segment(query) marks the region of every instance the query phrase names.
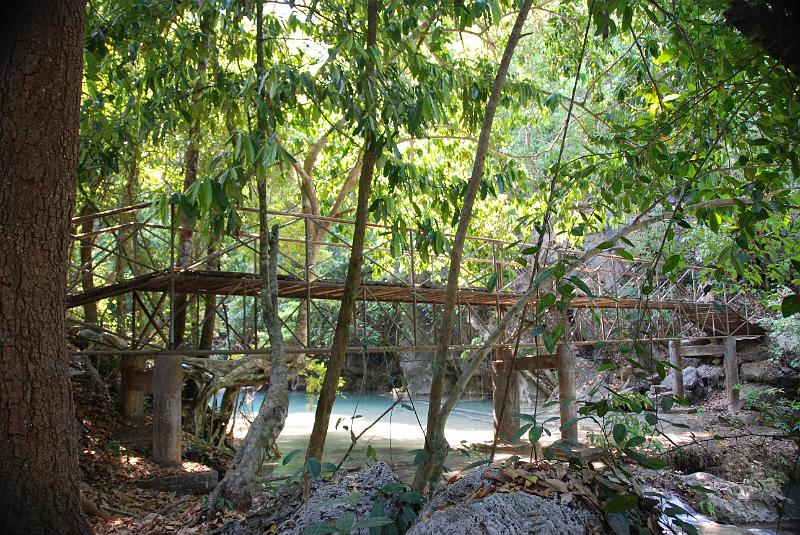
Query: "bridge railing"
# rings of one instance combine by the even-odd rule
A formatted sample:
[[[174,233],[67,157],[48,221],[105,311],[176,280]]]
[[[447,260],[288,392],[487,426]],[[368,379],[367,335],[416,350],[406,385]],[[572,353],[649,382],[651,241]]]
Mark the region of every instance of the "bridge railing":
[[[234,234],[212,239],[208,228],[189,224],[171,211],[166,221],[153,205],[143,204],[76,218],[68,286],[70,294],[132,278],[154,274],[168,276],[183,270],[212,270],[257,273],[258,245],[255,210],[241,209],[241,224]],[[389,328],[395,339],[387,342],[418,347],[433,344],[441,310],[436,303],[419,303],[417,297],[422,290],[445,287],[449,260],[447,236],[424,235],[419,229],[407,228],[402,231],[370,222],[366,235],[364,281],[407,290],[405,303],[387,303],[372,294],[374,286],[365,285],[361,299],[375,303],[367,315],[367,304],[361,303],[353,329],[354,338],[366,343],[371,326]],[[664,337],[690,333],[673,310],[658,309],[651,304],[668,300],[694,304],[714,301],[714,293],[708,292],[704,268],[690,267],[672,278],[662,277],[660,267],[646,260],[630,260],[609,252],[600,254],[574,273],[590,288],[590,299],[603,299],[606,304],[577,313],[572,335],[585,340],[590,330],[594,340],[612,340],[630,333],[631,309],[638,309],[638,330]],[[312,282],[344,280],[351,245],[353,221],[342,219],[270,210],[271,223],[280,225],[279,276],[305,285],[306,294],[283,319],[290,337],[306,348],[326,346],[339,308],[334,298],[327,304],[324,293],[311,294]],[[487,237],[469,236],[462,265],[461,291],[481,292],[491,298],[480,310],[461,299],[457,343],[465,346],[489,331],[511,298],[526,290],[532,257],[523,253],[533,245]],[[147,343],[165,339],[160,333],[172,317],[171,299],[144,291],[98,307],[99,322]],[[232,335],[239,345],[259,344],[257,295],[231,295],[217,296],[218,316],[228,325],[239,322]],[[567,254],[576,255],[582,252],[562,247],[545,247],[540,256],[544,267]],[[194,243],[186,261],[180,262],[179,248],[182,234]],[[317,333],[317,339],[296,335],[299,323],[305,323],[305,331]],[[206,296],[193,296],[195,316]],[[651,277],[653,288],[646,297],[641,294]],[[199,320],[195,318],[195,330],[199,330]]]

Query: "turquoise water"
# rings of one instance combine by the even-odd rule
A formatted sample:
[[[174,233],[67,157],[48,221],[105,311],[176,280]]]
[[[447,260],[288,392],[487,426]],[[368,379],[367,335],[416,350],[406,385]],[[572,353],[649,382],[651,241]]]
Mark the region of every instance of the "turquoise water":
[[[361,437],[351,453],[347,465],[356,466],[366,462],[366,450],[369,445],[376,451],[378,459],[391,464],[401,472],[411,471],[416,451],[424,446],[423,429],[426,423],[428,406],[427,400],[415,398],[411,400],[406,398],[375,424]],[[337,398],[333,407],[323,461],[338,464],[351,444],[351,429],[356,436],[381,416],[393,403],[391,396],[374,393],[348,394]],[[491,399],[461,400],[448,419],[446,430],[447,441],[455,448],[464,443],[492,441],[493,416]],[[305,450],[314,421],[314,408],[310,407],[304,393],[290,392],[289,397],[289,412],[283,431],[278,440],[278,447],[284,455],[296,449]],[[263,393],[243,394],[242,412],[250,419],[254,417],[264,397]],[[238,439],[246,434],[246,423],[240,414],[234,432]],[[478,459],[477,455],[469,458],[458,455],[452,457],[454,466],[463,465]],[[292,462],[288,466],[278,465],[274,472],[280,473],[296,469],[296,463]],[[527,406],[523,412],[533,409]]]

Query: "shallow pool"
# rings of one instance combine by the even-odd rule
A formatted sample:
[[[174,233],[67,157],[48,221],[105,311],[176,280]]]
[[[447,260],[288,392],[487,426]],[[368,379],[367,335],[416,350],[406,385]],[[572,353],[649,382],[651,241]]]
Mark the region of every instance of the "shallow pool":
[[[411,470],[416,452],[424,446],[423,430],[427,419],[428,400],[414,397],[405,399],[375,424],[360,438],[351,455],[348,465],[358,465],[366,461],[367,446],[374,448],[378,458],[396,467],[398,471],[407,473]],[[337,397],[333,407],[324,456],[324,462],[338,463],[351,445],[351,431],[357,435],[382,415],[393,403],[391,396],[374,393],[352,393]],[[446,428],[446,437],[452,448],[456,448],[463,442],[467,444],[493,440],[493,419],[491,399],[461,400],[449,417]],[[283,431],[278,440],[278,447],[284,455],[293,450],[306,448],[313,425],[315,410],[309,403],[304,393],[290,392],[288,416]],[[253,419],[264,397],[263,393],[243,394],[242,412],[244,416],[238,415],[234,429],[234,437],[241,438],[247,433],[247,418]],[[454,455],[450,457],[452,468],[463,466],[479,458]],[[281,465],[275,468],[275,472],[291,471],[297,468],[297,463],[293,462],[285,467]],[[533,406],[523,407],[523,412],[533,412]]]

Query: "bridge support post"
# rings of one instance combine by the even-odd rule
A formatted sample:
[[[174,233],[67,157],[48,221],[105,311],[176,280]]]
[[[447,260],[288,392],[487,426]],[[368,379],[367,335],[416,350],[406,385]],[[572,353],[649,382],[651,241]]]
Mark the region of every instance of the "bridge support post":
[[[682,364],[681,345],[680,340],[669,340],[669,354],[670,362],[674,368],[671,373],[673,378],[673,396],[683,398],[685,394],[682,371],[683,369]]]
[[[575,363],[574,354],[569,344],[559,344],[557,351],[557,364],[559,391],[560,420],[562,425],[577,417]],[[578,429],[577,422],[562,430],[561,435],[562,440],[573,446],[578,444]]]
[[[127,355],[122,357],[120,373],[121,377],[120,394],[121,415],[128,422],[134,424],[141,424],[144,414],[144,396],[145,392],[142,386],[140,376],[145,373],[145,369],[146,357]]]
[[[157,355],[153,380],[153,458],[156,463],[166,466],[181,464],[181,401],[183,374],[181,365],[182,357],[173,355]]]
[[[736,413],[740,408],[740,398],[738,386],[739,385],[738,362],[736,348],[736,338],[729,336],[724,339],[724,362],[725,386],[729,412]]]
[[[491,370],[493,396],[493,412],[494,430],[498,437],[508,440],[515,434],[518,428],[514,415],[520,412],[519,372],[512,369],[513,363],[513,353],[509,347],[501,347],[496,350],[496,361],[492,363]]]

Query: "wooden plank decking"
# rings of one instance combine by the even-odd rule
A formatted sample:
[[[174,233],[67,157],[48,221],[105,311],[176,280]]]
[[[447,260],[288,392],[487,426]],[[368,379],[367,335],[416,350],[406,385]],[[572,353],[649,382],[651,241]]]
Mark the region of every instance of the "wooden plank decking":
[[[699,303],[681,300],[651,300],[647,302],[648,309],[677,310],[704,331],[713,330],[715,334],[760,335],[765,332],[759,327],[746,321],[731,309],[723,310],[711,303]],[[257,274],[242,272],[210,271],[193,270],[176,272],[174,282],[175,293],[210,295],[257,295],[261,287]],[[67,309],[136,291],[145,292],[170,292],[171,278],[169,273],[155,272],[112,284],[97,287],[85,292],[69,294],[67,298]],[[413,286],[394,282],[366,281],[359,298],[369,301],[432,304],[443,304],[445,299],[445,288],[440,286]],[[288,276],[278,276],[278,293],[281,298],[303,299],[310,295],[313,300],[341,300],[345,286],[344,281],[320,279],[309,282]],[[521,294],[513,292],[496,292],[477,288],[459,289],[459,303],[479,307],[509,307],[521,298]],[[643,303],[637,298],[592,297],[578,296],[571,301],[570,308],[636,309]]]

